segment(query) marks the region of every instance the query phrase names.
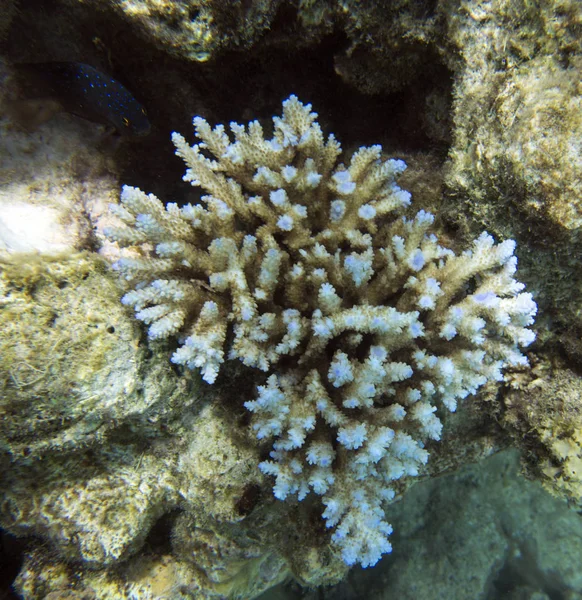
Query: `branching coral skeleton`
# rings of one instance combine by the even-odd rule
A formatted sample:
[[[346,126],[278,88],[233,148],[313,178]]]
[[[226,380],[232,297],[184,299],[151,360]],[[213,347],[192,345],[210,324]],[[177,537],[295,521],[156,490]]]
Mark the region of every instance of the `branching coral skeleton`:
[[[206,191],[199,204],[177,207],[129,186],[123,189],[121,203],[110,208],[123,224],[106,232],[109,238],[135,251],[113,265],[133,287],[122,299],[148,327],[150,339],[177,337],[181,343],[171,361],[199,371],[206,382],[214,384],[225,358],[235,359],[268,374],[255,399],[246,401],[258,439],[273,439],[271,458],[258,466],[275,480],[274,494],[280,500],[314,493],[322,497],[326,526],[333,530],[331,538],[347,564],[374,565],[391,547],[382,503],[394,497],[394,480],[417,475],[428,459],[425,442],[440,439],[442,425],[436,411],[442,407],[454,412],[458,401],[474,393],[488,381],[500,381],[505,366],[527,364],[519,348],[531,344],[536,303],[514,276],[517,263],[512,239],[498,244],[485,231],[460,255],[440,245],[431,228],[435,217],[421,209],[412,220],[398,215],[412,198],[395,183],[406,166],[402,160],[383,160],[380,146],[360,148],[347,164],[337,163],[342,150],[333,135],[324,136],[310,107],[292,96],[283,103],[283,116],[273,118],[273,136],[267,140],[260,122],[230,125],[230,136],[221,124],[213,128],[199,116],[193,120],[198,143],[191,146],[176,132],[172,140],[188,168],[184,179]]]

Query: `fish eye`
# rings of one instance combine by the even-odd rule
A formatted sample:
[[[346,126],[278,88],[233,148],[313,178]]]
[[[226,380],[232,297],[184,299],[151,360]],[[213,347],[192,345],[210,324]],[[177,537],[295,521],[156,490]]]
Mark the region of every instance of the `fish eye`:
[[[123,117],[122,120],[125,126],[128,127],[129,127],[130,123],[129,119],[127,117]]]

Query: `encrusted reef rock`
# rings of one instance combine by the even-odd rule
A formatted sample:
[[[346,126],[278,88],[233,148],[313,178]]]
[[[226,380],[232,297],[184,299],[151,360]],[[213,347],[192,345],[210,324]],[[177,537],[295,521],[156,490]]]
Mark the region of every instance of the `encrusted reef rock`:
[[[506,397],[500,412],[504,425],[522,439],[527,451],[524,456],[524,467],[530,476],[540,480],[549,491],[558,496],[566,498],[575,506],[580,507],[582,503],[582,383],[580,376],[561,364],[555,365],[542,361],[532,369],[532,374],[515,375],[509,379],[512,390]]]
[[[248,2],[241,0],[188,0],[184,2],[177,2],[170,0],[113,0],[107,3],[135,28],[135,30],[151,40],[163,50],[193,61],[204,62],[215,56],[218,52],[231,49],[242,50],[254,44],[267,31],[282,0],[255,0]],[[67,0],[74,4],[79,0]]]
[[[580,111],[582,96],[579,78],[582,56],[580,32],[582,28],[582,9],[578,2],[542,2],[534,9],[526,3],[497,1],[474,10],[448,16],[459,54],[458,77],[455,84],[456,100],[454,108],[455,138],[451,155],[449,182],[456,194],[464,196],[467,207],[484,220],[491,219],[501,203],[508,205],[505,215],[511,210],[523,212],[522,223],[546,220],[569,233],[581,226],[580,184],[582,168],[578,143],[582,130]],[[514,14],[520,14],[521,26],[516,29],[502,26]]]
[[[12,418],[2,420],[2,447],[14,457],[35,458],[48,451],[71,450],[102,440],[113,423],[131,414],[141,414],[148,403],[146,395],[139,404],[128,398],[144,385],[144,373],[139,371],[138,346],[139,334],[117,304],[117,288],[106,275],[103,262],[80,254],[67,259],[60,257],[43,257],[26,254],[3,258],[1,279],[2,309],[0,316],[3,333],[0,342],[2,357],[2,410]]]
[[[140,427],[133,427],[133,444],[110,441],[105,447],[65,457],[52,455],[26,468],[16,464],[13,476],[7,475],[2,482],[11,489],[6,497],[2,518],[4,526],[14,533],[22,535],[42,535],[59,554],[40,549],[30,552],[15,586],[25,598],[44,598],[47,593],[71,588],[93,594],[94,598],[193,598],[254,597],[286,577],[289,571],[287,562],[278,552],[276,516],[263,509],[242,524],[246,512],[254,507],[253,495],[244,504],[247,491],[257,489],[256,453],[250,444],[231,439],[232,424],[210,405],[197,414],[184,406],[181,412],[198,423],[192,433],[185,424],[168,421],[163,433],[140,439]],[[113,437],[126,440],[128,435],[118,431]],[[196,468],[195,477],[189,469],[193,462]]]
[[[452,155],[450,182],[456,188],[463,188],[467,198],[467,204],[474,202],[473,210],[478,216],[481,211],[493,212],[496,204],[505,202],[509,205],[505,210],[522,211],[526,221],[549,221],[550,230],[563,230],[566,236],[582,226],[582,164],[577,140],[582,136],[582,88],[577,75],[582,67],[582,56],[573,58],[565,65],[554,56],[541,56],[528,61],[490,82],[492,88],[486,91],[493,95],[493,113],[485,114],[481,98],[478,103],[483,112],[478,116],[473,112],[470,124],[464,115],[471,98],[476,101],[473,82],[466,82],[468,94],[459,108],[456,146]],[[493,202],[485,207],[483,201],[486,197]],[[498,193],[503,190],[505,197]]]
[[[2,269],[1,408],[3,415],[0,442],[3,463],[11,466],[2,476],[3,502],[0,511],[3,525],[16,534],[36,533],[53,541],[63,556],[95,565],[107,564],[125,555],[129,549],[145,537],[153,521],[176,494],[162,477],[169,477],[168,467],[148,456],[142,456],[139,470],[131,468],[140,460],[139,447],[158,432],[161,421],[178,398],[182,409],[196,399],[184,378],[178,379],[164,362],[146,359],[146,350],[139,342],[139,333],[118,305],[118,289],[105,272],[102,260],[81,255],[68,258],[18,255],[3,260]],[[124,428],[137,432],[129,445],[116,445],[112,439]]]
[[[346,81],[363,92],[373,94],[398,91],[416,81],[419,77],[428,75],[423,67],[428,63],[433,63],[438,52],[435,42],[443,35],[443,21],[440,4],[435,2],[400,0],[393,2],[360,2],[356,0],[345,0],[338,2],[331,0],[313,0],[297,3],[297,20],[311,36],[318,34],[322,36],[334,30],[342,30],[348,41],[346,49],[335,54],[334,59],[335,72]]]

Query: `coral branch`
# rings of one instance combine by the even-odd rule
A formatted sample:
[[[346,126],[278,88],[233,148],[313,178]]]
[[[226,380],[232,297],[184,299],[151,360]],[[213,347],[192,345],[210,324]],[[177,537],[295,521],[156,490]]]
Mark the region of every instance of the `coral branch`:
[[[532,343],[536,304],[515,278],[514,241],[497,243],[485,232],[461,255],[441,246],[430,231],[434,217],[421,209],[411,221],[397,214],[410,203],[410,194],[399,188],[394,179],[406,168],[401,160],[382,160],[380,146],[358,149],[347,166],[337,163],[341,148],[333,136],[325,138],[310,108],[293,96],[283,103],[283,117],[275,117],[273,138],[266,140],[260,123],[230,124],[233,139],[221,125],[213,129],[199,116],[193,121],[199,142],[191,146],[176,133],[172,139],[188,168],[184,179],[208,192],[196,206],[163,205],[156,197],[126,186],[119,205],[111,208],[123,224],[108,231],[109,238],[139,253],[119,260],[114,267],[135,286],[122,300],[135,308],[137,318],[148,324],[151,339],[177,335],[181,344],[171,361],[200,371],[205,382],[214,383],[226,355],[269,374],[254,400],[246,401],[258,439],[274,439],[271,459],[260,464],[261,471],[275,478],[274,493],[280,499],[314,493],[322,497],[327,526],[334,529],[331,539],[347,564],[373,565],[390,547],[382,503],[394,497],[393,482],[405,476],[416,476],[429,457],[424,442],[440,439],[442,425],[437,412],[442,406],[453,412],[459,400],[477,392],[487,381],[500,381],[503,367],[527,363],[519,348]]]

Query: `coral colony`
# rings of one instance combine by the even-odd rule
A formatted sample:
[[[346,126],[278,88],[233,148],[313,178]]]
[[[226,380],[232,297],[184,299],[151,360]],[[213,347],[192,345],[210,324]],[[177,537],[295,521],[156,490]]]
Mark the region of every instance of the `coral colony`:
[[[122,299],[149,328],[150,339],[176,336],[181,344],[170,360],[199,371],[206,382],[214,384],[225,358],[235,359],[266,373],[255,398],[246,401],[258,439],[272,441],[271,458],[258,466],[274,479],[274,495],[279,499],[318,494],[332,542],[348,564],[374,565],[391,547],[382,504],[394,497],[394,481],[417,474],[428,458],[425,442],[440,439],[442,424],[436,412],[441,406],[454,412],[458,401],[474,393],[488,381],[500,381],[504,366],[527,364],[518,347],[530,345],[536,304],[513,277],[516,270],[515,243],[511,239],[498,244],[485,231],[460,255],[442,246],[430,231],[434,216],[421,210],[411,220],[398,215],[412,198],[394,182],[406,167],[402,160],[383,160],[380,146],[361,147],[347,164],[337,163],[342,148],[332,134],[325,138],[310,107],[292,96],[283,103],[283,116],[273,118],[273,137],[266,140],[260,123],[229,124],[234,141],[221,124],[212,129],[200,116],[193,120],[198,143],[191,146],[176,132],[172,140],[188,167],[184,179],[208,192],[199,204],[177,207],[131,187],[124,187],[120,204],[110,208],[124,225],[107,230],[108,238],[134,250],[113,265],[133,287]]]

